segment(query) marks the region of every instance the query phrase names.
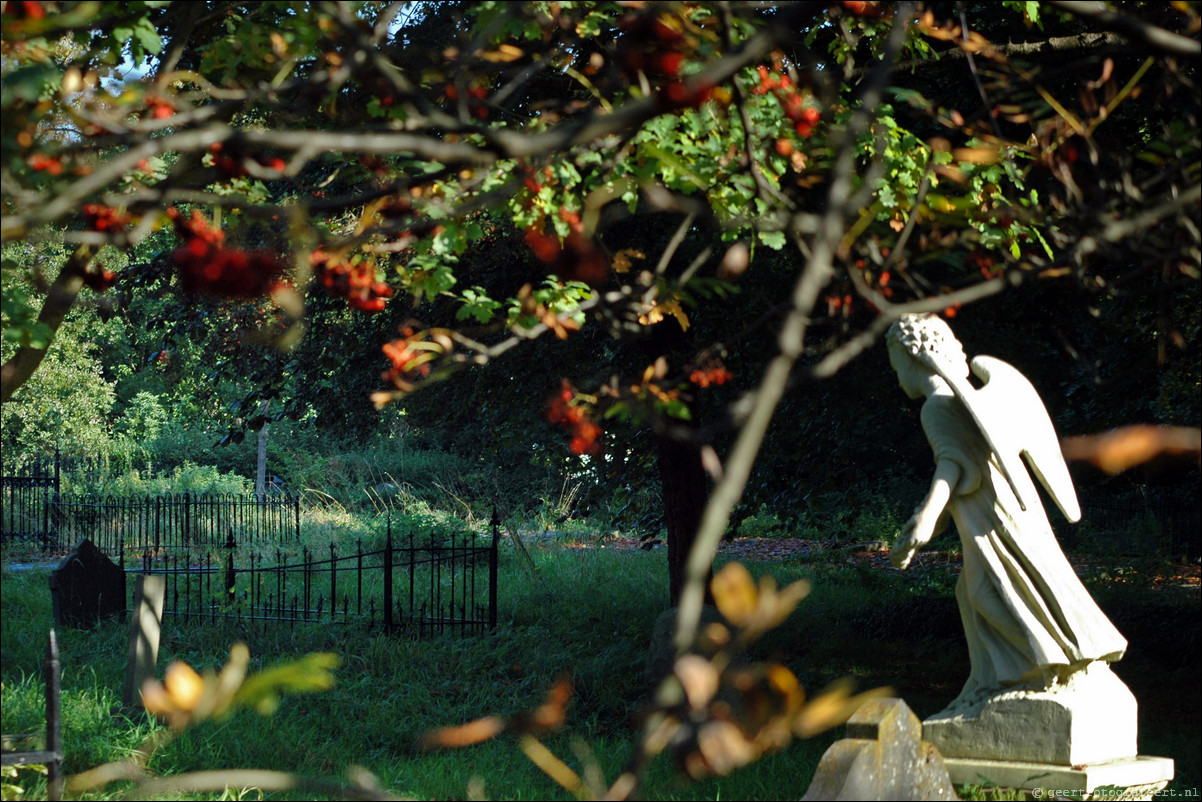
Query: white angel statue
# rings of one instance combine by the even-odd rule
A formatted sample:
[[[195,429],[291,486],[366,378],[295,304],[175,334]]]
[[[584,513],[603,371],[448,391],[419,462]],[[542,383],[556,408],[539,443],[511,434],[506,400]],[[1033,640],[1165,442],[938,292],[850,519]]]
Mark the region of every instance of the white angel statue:
[[[955,589],[970,655],[971,673],[965,687],[943,714],[974,705],[1006,688],[1046,686],[1066,678],[1095,661],[1113,662],[1123,657],[1127,642],[1096,605],[1060,549],[1023,458],[1070,522],[1081,518],[1075,492],[1047,412],[1030,382],[1008,363],[982,355],[971,360],[972,372],[984,386],[973,387],[963,349],[946,323],[933,315],[905,315],[886,334],[890,358],[903,390],[912,398],[925,398],[920,418],[937,464],[928,494],[893,544],[891,561],[904,570],[916,552],[940,531],[949,512],[962,541],[963,566]]]

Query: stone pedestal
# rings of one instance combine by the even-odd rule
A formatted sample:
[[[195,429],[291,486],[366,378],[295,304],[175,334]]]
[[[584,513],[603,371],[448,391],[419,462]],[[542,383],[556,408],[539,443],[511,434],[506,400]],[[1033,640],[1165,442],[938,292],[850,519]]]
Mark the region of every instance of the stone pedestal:
[[[1175,776],[1172,759],[1137,755],[1137,701],[1106,663],[1098,661],[1047,687],[1015,689],[957,704],[923,722],[923,737],[938,747],[954,785],[991,785],[1022,790],[1034,799],[1150,799]]]
[[[1006,788],[1022,789],[1033,799],[1131,800],[1152,798],[1174,777],[1174,761],[1167,758],[1141,756],[1083,766],[1071,766],[1012,761],[981,760],[969,758],[945,758],[944,762],[952,783],[956,785],[994,785]]]
[[[1135,757],[1137,753],[1137,702],[1125,684],[1115,676],[1106,663],[1095,662],[1071,675],[1067,680],[1039,690],[1021,689],[1001,692],[971,704],[941,712],[924,721],[923,737],[937,746],[944,757],[1027,762],[1070,766],[1101,763]]]

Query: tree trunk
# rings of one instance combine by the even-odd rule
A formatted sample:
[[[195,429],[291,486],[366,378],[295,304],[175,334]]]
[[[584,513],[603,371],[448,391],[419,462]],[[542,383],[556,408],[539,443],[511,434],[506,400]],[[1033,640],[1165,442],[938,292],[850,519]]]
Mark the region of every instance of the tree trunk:
[[[708,489],[699,446],[687,436],[687,431],[680,433],[681,426],[674,426],[665,431],[657,433],[657,460],[662,483],[662,493],[667,540],[670,596],[670,605],[674,607],[678,605],[684,582],[686,563],[698,531],[707,500]],[[673,429],[677,430],[679,436],[673,436]],[[707,582],[707,603],[710,596]]]

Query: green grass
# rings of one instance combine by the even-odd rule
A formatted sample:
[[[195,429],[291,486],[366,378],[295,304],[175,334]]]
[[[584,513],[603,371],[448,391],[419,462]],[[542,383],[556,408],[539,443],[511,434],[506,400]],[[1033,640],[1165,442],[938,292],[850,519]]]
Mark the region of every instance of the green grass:
[[[311,627],[238,630],[230,625],[165,626],[159,664],[179,658],[201,669],[221,666],[234,639],[249,643],[254,671],[315,650],[342,655],[334,690],[288,698],[270,719],[248,711],[194,728],[156,754],[150,768],[166,776],[201,769],[254,767],[339,778],[352,765],[364,766],[392,791],[420,798],[465,798],[478,791],[493,799],[571,798],[526,759],[510,736],[461,750],[426,753],[416,747],[421,733],[491,714],[511,714],[537,706],[557,677],[570,674],[575,691],[565,732],[546,738],[547,745],[579,772],[593,761],[611,782],[630,755],[645,689],[643,672],[652,625],[667,598],[665,553],[531,546],[532,570],[503,541],[499,632],[481,637],[403,640],[357,628]],[[812,692],[840,677],[852,676],[860,688],[890,685],[921,717],[933,713],[955,695],[968,670],[949,572],[929,568],[900,575],[846,562],[811,560],[750,566],[755,574],[770,571],[781,585],[804,576],[814,587],[792,618],[757,645],[756,656],[784,661]],[[1094,593],[1132,643],[1128,658],[1115,667],[1141,701],[1141,753],[1173,756],[1178,762],[1176,789],[1198,788],[1199,751],[1197,596],[1102,584]],[[126,636],[122,624],[112,622],[89,631],[61,630],[66,771],[72,774],[128,755],[157,724],[112,715],[124,678]],[[4,568],[0,624],[3,690],[2,731],[40,733],[44,726],[40,662],[51,614],[46,571],[13,572]],[[650,799],[770,799],[802,796],[821,755],[838,731],[790,747],[726,778],[683,784],[666,757],[651,765],[642,795]],[[23,773],[28,798],[44,795],[45,781]],[[114,798],[123,789],[117,785],[87,798]],[[309,798],[309,792],[271,795],[271,799]]]

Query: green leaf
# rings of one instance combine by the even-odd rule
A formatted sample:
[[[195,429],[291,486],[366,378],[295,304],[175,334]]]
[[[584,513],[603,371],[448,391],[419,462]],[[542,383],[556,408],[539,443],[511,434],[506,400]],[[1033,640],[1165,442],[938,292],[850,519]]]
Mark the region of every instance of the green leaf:
[[[785,245],[787,241],[786,234],[782,231],[773,231],[769,232],[761,231],[757,233],[759,240],[766,246],[775,250],[781,250]]]
[[[136,24],[134,31],[134,36],[144,51],[156,55],[161,52],[162,46],[162,41],[157,31],[148,18],[142,17]]]
[[[235,697],[235,703],[254,707],[261,715],[270,715],[277,710],[282,693],[303,693],[327,690],[333,686],[335,680],[332,672],[340,665],[339,655],[332,653],[312,653],[300,659],[268,669],[248,677],[239,689]]]

